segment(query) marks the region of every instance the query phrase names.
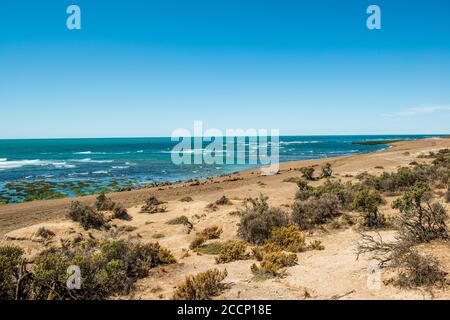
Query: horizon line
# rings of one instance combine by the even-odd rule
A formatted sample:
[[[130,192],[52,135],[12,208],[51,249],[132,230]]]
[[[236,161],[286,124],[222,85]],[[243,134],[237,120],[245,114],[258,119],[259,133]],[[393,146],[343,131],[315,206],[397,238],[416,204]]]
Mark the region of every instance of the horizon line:
[[[309,134],[304,134],[279,135],[279,137],[322,137],[345,136],[362,136],[360,137],[369,136],[429,136],[433,137],[437,136],[441,137],[450,136],[450,133],[404,133],[400,134],[396,133],[387,133],[383,134]],[[65,140],[98,139],[140,139],[163,138],[173,138],[170,136],[113,136],[109,137],[49,137],[27,138],[0,138],[0,141],[23,140]],[[188,137],[192,138],[201,137],[209,137],[207,136],[181,136],[178,138]],[[255,137],[253,136],[243,136],[246,137]],[[233,136],[236,137],[244,137],[242,136]],[[228,137],[224,135],[223,137]]]

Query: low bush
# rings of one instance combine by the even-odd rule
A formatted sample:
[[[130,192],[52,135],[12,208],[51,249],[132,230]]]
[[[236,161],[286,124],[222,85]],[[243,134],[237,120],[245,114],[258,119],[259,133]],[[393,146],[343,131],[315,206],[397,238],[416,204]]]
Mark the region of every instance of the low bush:
[[[199,234],[204,237],[208,240],[215,239],[219,239],[221,235],[223,232],[222,228],[221,228],[217,226],[210,226],[212,227],[208,227],[202,230]]]
[[[310,180],[314,180],[314,173],[315,169],[312,167],[303,167],[298,169],[302,174],[305,179]]]
[[[267,202],[268,198],[260,194],[260,197],[255,199],[251,198],[246,200],[245,208],[242,212],[238,229],[238,235],[246,241],[255,244],[263,244],[269,237],[273,228],[278,227],[286,226],[288,222],[288,218],[286,213],[280,209],[271,207],[270,208]]]
[[[315,240],[311,242],[310,242],[308,246],[308,248],[312,250],[316,250],[320,251],[325,250],[325,247],[320,240]]]
[[[438,203],[431,203],[431,195],[429,186],[427,184],[418,182],[400,198],[393,202],[392,207],[399,210],[401,214],[398,220],[400,237],[407,242],[418,243],[427,242],[436,239],[448,239],[448,229],[446,223],[448,216],[446,211],[442,205]]]
[[[227,275],[227,271],[225,269],[222,273],[217,269],[212,269],[205,272],[201,272],[195,276],[187,276],[184,282],[177,286],[173,295],[172,300],[209,300],[218,295],[228,287],[223,282]]]
[[[307,230],[326,223],[340,215],[339,206],[340,208],[340,203],[338,197],[334,195],[325,195],[318,198],[310,198],[305,201],[295,201],[292,207],[292,220],[299,226],[301,230]]]
[[[206,241],[220,238],[221,233],[222,234],[223,230],[217,226],[212,226],[206,228],[200,232],[197,232],[197,233],[194,239],[190,244],[190,249],[193,250],[198,248],[206,242]]]
[[[157,213],[162,213],[167,211],[167,210],[166,206],[162,205],[165,203],[156,198],[155,196],[150,196],[146,201],[144,205],[141,208],[140,212],[143,213],[148,213],[152,214]]]
[[[443,271],[439,263],[435,258],[428,256],[423,256],[412,250],[402,257],[402,260],[399,265],[400,266],[400,270],[396,284],[401,287],[411,288],[422,287],[430,287],[435,286],[444,287],[446,283],[446,277],[447,273]]]
[[[321,168],[321,178],[328,178],[332,176],[332,172],[331,164],[329,163],[325,163]]]
[[[352,203],[352,208],[362,213],[364,221],[364,226],[371,228],[375,228],[384,226],[386,221],[383,215],[379,211],[379,206],[383,203],[383,199],[378,191],[365,188],[356,193]]]
[[[388,243],[384,242],[380,235],[378,240],[371,236],[367,235],[363,235],[363,240],[358,247],[358,255],[365,253],[371,253],[373,259],[378,260],[380,267],[392,269],[397,271],[397,278],[392,282],[397,286],[411,288],[426,286],[424,287],[431,287],[436,285],[443,287],[446,283],[446,277],[447,273],[442,270],[437,260],[432,257],[420,255],[414,247],[414,244],[406,239],[400,238],[393,242]]]
[[[221,247],[218,258],[216,256],[216,263],[220,264],[227,263],[240,260],[245,260],[249,258],[249,256],[246,252],[247,247],[245,243],[241,241],[230,241],[221,245]]]
[[[115,204],[112,200],[107,197],[106,196],[104,192],[102,192],[96,199],[94,206],[97,210],[102,211],[110,211],[114,209],[115,205]]]
[[[101,212],[97,212],[92,208],[87,205],[82,203],[78,201],[75,201],[71,203],[68,213],[68,218],[76,222],[79,222],[84,229],[87,230],[92,228],[97,229],[104,228],[108,228],[109,226],[104,216]]]
[[[198,248],[204,244],[207,240],[206,238],[197,234],[193,240],[191,242],[189,246],[190,249],[193,250]]]
[[[231,205],[232,203],[229,198],[225,197],[227,196],[223,196],[214,202],[216,203],[214,204],[219,205]]]
[[[36,236],[44,239],[50,239],[54,237],[55,235],[56,234],[52,231],[44,227],[41,227],[37,230],[36,235]]]
[[[166,224],[173,225],[186,225],[191,224],[189,220],[186,216],[183,215],[170,220],[166,222]]]
[[[93,240],[83,241],[75,245],[70,246],[64,245],[60,248],[53,248],[43,251],[31,261],[24,262],[23,252],[20,248],[0,247],[0,294],[6,299],[61,300],[84,300],[103,299],[114,294],[128,294],[133,288],[134,283],[137,279],[147,276],[150,269],[160,265],[170,264],[176,262],[172,254],[157,243],[142,244],[124,240]],[[80,268],[81,274],[81,287],[76,290],[70,290],[67,285],[70,275],[68,271],[70,266],[76,266]],[[26,269],[22,266],[29,265]]]
[[[273,228],[270,236],[267,243],[272,243],[278,246],[284,250],[292,252],[301,252],[306,250],[305,235],[301,232],[299,230],[297,226],[290,226],[286,227],[279,227]]]
[[[214,203],[210,203],[204,208],[207,209],[209,211],[214,212],[218,210],[218,206]]]
[[[23,256],[24,252],[21,248],[14,246],[0,246],[0,300],[11,300],[21,298],[17,295],[23,295],[22,291],[26,290],[26,285],[24,280],[29,280],[21,277],[25,275],[22,271],[23,269],[21,265],[23,261]],[[22,288],[20,285],[22,281]]]
[[[282,276],[286,274],[286,272],[284,268],[293,266],[297,264],[298,259],[296,254],[287,254],[283,252],[279,251],[277,252],[271,252],[264,254],[260,263],[260,267],[255,264],[251,265],[251,270],[254,275],[266,277],[273,277]]]
[[[193,200],[193,198],[189,196],[185,196],[187,197],[183,197],[183,198],[179,200],[182,202],[192,202]]]
[[[133,219],[132,218],[128,213],[127,209],[126,209],[120,205],[116,204],[113,210],[113,214],[112,217],[113,219],[117,219],[129,221]]]
[[[352,185],[351,183],[343,184],[340,182],[332,182],[331,180],[327,179],[324,183],[316,187],[309,186],[307,181],[302,181],[297,183],[299,189],[297,193],[295,198],[298,200],[306,200],[310,198],[320,198],[324,196],[332,196],[337,198],[339,202],[339,208],[349,208],[355,192],[359,190],[362,187],[358,185]]]

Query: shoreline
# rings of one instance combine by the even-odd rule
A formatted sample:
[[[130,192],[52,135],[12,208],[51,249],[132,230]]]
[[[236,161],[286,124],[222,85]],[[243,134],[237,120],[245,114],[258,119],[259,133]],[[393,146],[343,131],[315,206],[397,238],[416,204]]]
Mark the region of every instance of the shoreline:
[[[414,140],[406,140],[393,143],[384,149],[353,155],[324,158],[291,161],[280,163],[280,170],[278,174],[273,176],[260,176],[260,167],[237,172],[227,175],[214,177],[203,180],[196,180],[173,183],[162,186],[147,187],[126,191],[120,191],[108,193],[109,197],[115,201],[121,202],[125,207],[130,207],[144,202],[148,194],[153,194],[166,201],[190,195],[214,193],[218,190],[228,190],[240,185],[251,184],[261,179],[269,181],[281,176],[286,176],[291,171],[303,166],[319,166],[329,161],[334,167],[337,163],[349,161],[357,161],[373,155],[381,155],[392,152],[396,152],[413,147],[416,143],[422,148],[428,144],[432,146],[435,141],[450,141],[449,139],[439,137]],[[27,202],[0,205],[0,237],[10,231],[36,223],[64,218],[67,209],[71,202],[80,201],[91,205],[95,200],[96,194],[91,195],[45,200],[38,200]]]
[[[104,180],[103,183],[107,186],[113,183],[120,188],[114,189],[105,189],[105,193],[110,194],[120,192],[163,187],[178,184],[208,181],[219,178],[255,170],[259,170],[266,166],[257,164],[252,167],[240,170],[232,171],[228,173],[216,174],[197,178],[193,177],[172,181],[170,180],[162,181],[140,182],[130,177],[125,178],[113,177]],[[60,181],[51,179],[30,181],[20,179],[16,181],[11,181],[1,182],[4,184],[26,184],[34,187],[42,188],[42,182],[47,186],[51,185],[60,187],[60,190],[51,190],[53,196],[50,196],[46,199],[34,199],[8,203],[2,203],[2,198],[0,195],[0,205],[16,204],[39,201],[47,201],[52,200],[93,196],[100,194],[98,191],[90,192],[83,190],[79,190],[81,194],[70,195],[61,193],[61,188],[64,189],[69,185],[84,183],[95,179],[91,177],[84,180],[66,181]],[[343,157],[353,156],[386,150],[392,147],[392,143],[396,142],[421,140],[426,138],[418,139],[392,140],[381,140],[374,143],[371,142],[367,145],[380,145],[387,146],[377,150],[367,151],[362,151],[345,155],[340,155],[318,158],[303,159],[283,161],[279,162],[280,167],[284,164],[293,162],[315,160],[328,159],[333,159]],[[363,142],[352,142],[352,144],[359,144],[364,145],[367,143]],[[26,199],[27,194],[23,195]]]

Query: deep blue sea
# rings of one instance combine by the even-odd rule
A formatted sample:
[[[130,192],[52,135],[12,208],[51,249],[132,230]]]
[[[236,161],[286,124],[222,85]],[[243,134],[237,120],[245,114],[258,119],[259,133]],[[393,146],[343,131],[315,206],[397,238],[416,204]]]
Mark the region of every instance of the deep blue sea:
[[[207,165],[203,164],[181,165],[172,164],[171,157],[172,149],[177,142],[172,142],[170,138],[94,138],[92,139],[40,139],[18,140],[0,140],[0,195],[10,192],[4,187],[9,182],[25,181],[76,182],[84,182],[80,186],[90,192],[96,191],[99,185],[105,185],[112,181],[127,181],[139,185],[155,182],[171,182],[192,179],[201,179],[247,169],[256,165]],[[356,154],[378,150],[389,147],[385,145],[365,145],[351,144],[354,142],[393,139],[417,139],[431,136],[415,135],[405,136],[388,135],[384,136],[290,136],[280,137],[280,162],[305,159],[324,158]],[[68,190],[66,195],[75,195]],[[202,150],[195,150],[192,152],[202,152]],[[97,186],[92,190],[92,184]],[[249,143],[247,147],[252,147]]]

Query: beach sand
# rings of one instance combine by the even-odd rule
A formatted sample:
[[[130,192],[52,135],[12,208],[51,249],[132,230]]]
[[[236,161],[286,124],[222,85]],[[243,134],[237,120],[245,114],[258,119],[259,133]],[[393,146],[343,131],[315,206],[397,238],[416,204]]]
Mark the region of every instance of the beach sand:
[[[225,281],[232,286],[217,299],[431,299],[450,299],[450,293],[443,290],[410,290],[400,289],[384,282],[379,289],[369,289],[367,285],[368,267],[375,263],[366,256],[356,257],[356,246],[361,239],[360,230],[357,226],[338,229],[322,228],[307,235],[307,241],[320,240],[326,248],[322,251],[309,251],[298,254],[298,265],[289,268],[287,277],[261,281],[254,278],[250,270],[254,260],[239,261],[217,266],[213,256],[197,254],[191,250],[186,258],[185,251],[197,232],[208,226],[217,225],[224,229],[220,241],[237,239],[236,233],[239,216],[228,214],[241,208],[245,197],[257,197],[261,193],[269,197],[269,204],[288,210],[298,189],[295,183],[284,182],[285,178],[301,176],[300,172],[294,169],[306,166],[320,166],[327,162],[332,163],[333,179],[344,181],[354,181],[357,174],[365,172],[378,175],[384,171],[394,171],[401,166],[407,166],[413,161],[429,163],[430,159],[417,159],[419,155],[450,147],[450,139],[434,138],[393,143],[391,148],[376,152],[344,157],[282,163],[279,175],[261,176],[259,168],[197,183],[182,183],[161,187],[113,193],[108,195],[111,199],[124,205],[134,220],[130,221],[114,220],[114,224],[132,226],[137,229],[124,235],[138,237],[140,241],[157,241],[172,251],[178,260],[177,264],[153,269],[147,278],[139,280],[132,295],[122,298],[145,299],[169,299],[175,286],[187,276],[212,268],[227,269],[228,275]],[[43,244],[34,235],[39,227],[44,226],[57,234],[49,245],[58,244],[60,239],[73,237],[80,233],[87,234],[77,224],[64,218],[68,207],[74,199],[93,205],[95,196],[0,205],[0,243],[13,243],[25,248],[27,254],[31,256],[42,250]],[[436,255],[445,270],[450,273],[450,242],[433,242],[423,246],[425,251]],[[167,202],[167,212],[152,214],[138,213],[148,195],[154,195],[159,199]],[[185,214],[194,225],[194,229],[189,235],[183,225],[167,225],[166,221]],[[231,199],[232,205],[220,206],[214,212],[204,208],[224,195]],[[380,210],[386,215],[391,217],[397,213],[389,205],[392,199],[388,197],[387,202]],[[380,231],[383,239],[392,239],[396,232],[392,230]],[[187,196],[193,197],[193,202],[181,202],[180,199]],[[390,276],[382,269],[382,280],[388,280]],[[100,231],[89,231],[93,237],[100,237]],[[450,213],[450,204],[443,204]],[[156,240],[156,234],[165,235]],[[316,185],[324,180],[310,183]]]

